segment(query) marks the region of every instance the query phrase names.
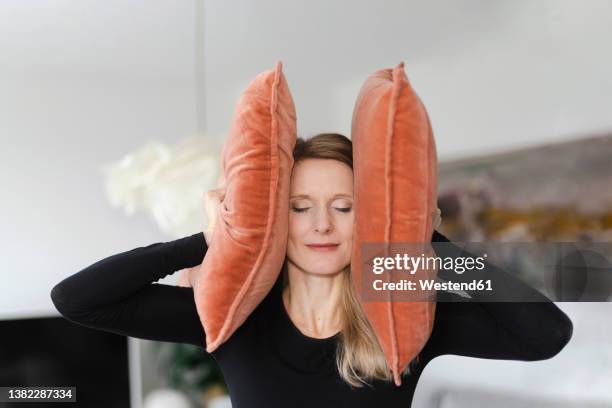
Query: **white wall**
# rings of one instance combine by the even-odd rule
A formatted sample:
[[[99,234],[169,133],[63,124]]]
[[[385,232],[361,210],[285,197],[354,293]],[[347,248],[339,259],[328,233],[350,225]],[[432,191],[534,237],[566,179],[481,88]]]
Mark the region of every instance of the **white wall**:
[[[224,131],[231,118],[232,107],[241,89],[260,71],[271,68],[277,59],[283,59],[287,78],[297,106],[299,131],[304,135],[333,130],[349,135],[354,100],[366,76],[375,70],[394,66],[401,60],[405,60],[408,77],[428,108],[436,136],[440,158],[450,158],[580,136],[612,127],[610,108],[612,104],[612,55],[608,50],[611,37],[612,2],[597,0],[578,2],[570,0],[518,1],[463,0],[459,1],[377,1],[361,0],[290,2],[260,0],[216,1],[205,2],[205,56],[207,111],[207,127],[214,133]]]
[[[1,206],[0,221],[4,232],[0,237],[0,318],[55,313],[49,294],[52,286],[64,277],[105,256],[167,238],[144,216],[128,217],[110,208],[104,196],[101,165],[116,160],[151,139],[174,142],[196,131],[194,72],[194,3],[190,1],[50,1],[24,2],[16,1],[0,1],[0,135],[2,142],[0,153]]]
[[[166,239],[145,215],[130,218],[110,208],[104,197],[100,166],[140,147],[148,139],[173,143],[201,129],[203,122],[208,133],[222,137],[227,129],[238,94],[254,76],[281,59],[297,106],[299,133],[306,136],[323,131],[338,131],[349,135],[353,104],[360,86],[369,73],[405,61],[408,76],[428,108],[434,128],[440,160],[579,137],[612,128],[612,55],[608,49],[612,33],[612,3],[602,0],[579,2],[568,0],[513,1],[459,0],[418,2],[349,0],[294,2],[263,0],[204,1],[204,111],[198,112],[196,1],[154,1],[65,0],[29,2],[6,0],[0,3],[0,175],[0,221],[4,232],[0,237],[0,318],[56,313],[48,296],[52,285],[104,256]],[[543,383],[537,379],[554,372],[557,393],[611,397],[602,390],[612,357],[608,348],[596,357],[587,354],[607,341],[612,334],[603,326],[589,326],[595,316],[611,311],[608,305],[563,305],[582,328],[568,353],[546,363],[493,362],[447,357],[437,360],[427,369],[415,401],[429,397],[421,387],[433,388],[454,373],[475,373],[471,378],[535,392]],[[558,380],[567,372],[575,372],[572,382]],[[588,356],[588,363],[575,359]]]

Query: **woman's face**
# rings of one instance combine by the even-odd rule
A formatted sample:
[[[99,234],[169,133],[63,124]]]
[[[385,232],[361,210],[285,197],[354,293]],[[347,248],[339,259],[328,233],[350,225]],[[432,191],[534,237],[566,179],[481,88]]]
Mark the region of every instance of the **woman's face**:
[[[306,272],[319,275],[333,274],[339,272],[350,263],[351,256],[354,214],[353,207],[353,172],[349,166],[337,160],[325,159],[304,159],[294,165],[291,178],[289,210],[289,231],[287,253],[288,260]],[[320,249],[308,246],[314,244],[326,244],[329,243],[338,244],[332,248]]]

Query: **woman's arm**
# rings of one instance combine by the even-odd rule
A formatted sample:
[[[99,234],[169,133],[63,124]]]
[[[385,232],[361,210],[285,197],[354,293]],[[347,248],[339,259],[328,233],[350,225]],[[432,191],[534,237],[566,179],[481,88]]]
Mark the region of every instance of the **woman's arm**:
[[[439,270],[438,275],[443,279],[456,282],[469,281],[476,279],[492,279],[494,291],[467,291],[473,299],[465,299],[458,295],[439,292],[439,298],[447,300],[437,302],[436,319],[430,340],[432,349],[438,354],[452,354],[484,358],[531,361],[547,359],[557,355],[569,341],[572,335],[573,327],[570,318],[545,296],[522,281],[490,263],[484,261],[485,267],[482,271],[471,271],[460,274],[446,270]],[[447,243],[434,248],[439,257],[473,256],[452,243],[443,235],[435,231],[432,241]],[[493,299],[522,299],[530,301],[500,302]]]
[[[153,283],[178,270],[195,266],[201,264],[208,247],[202,232],[176,240],[140,247],[105,258],[68,277],[56,285],[51,292],[51,298],[58,311],[68,320],[85,326],[128,336],[152,340],[187,343],[205,347],[205,335],[197,312],[192,287],[182,287]]]

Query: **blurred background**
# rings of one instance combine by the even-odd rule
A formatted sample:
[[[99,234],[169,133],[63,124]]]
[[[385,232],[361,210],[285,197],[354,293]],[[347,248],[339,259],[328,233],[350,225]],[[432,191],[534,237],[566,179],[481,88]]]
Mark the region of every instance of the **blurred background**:
[[[68,324],[58,316],[48,294],[55,283],[104,257],[139,246],[179,238],[202,230],[206,224],[201,193],[216,186],[219,153],[239,94],[255,76],[281,60],[297,108],[299,136],[308,137],[320,132],[340,132],[350,137],[351,112],[360,86],[370,73],[405,61],[408,78],[428,109],[436,139],[440,169],[439,203],[443,218],[441,230],[454,240],[567,241],[582,240],[610,242],[612,235],[612,60],[612,3],[606,0],[497,0],[374,1],[354,0],[286,2],[278,0],[155,0],[143,1],[91,0],[0,1],[0,138],[1,224],[5,233],[0,236],[0,386],[39,384],[50,376],[65,386],[79,372],[78,390],[92,388],[90,401],[79,400],[78,406],[158,407],[229,406],[217,367],[201,349],[105,334]],[[612,327],[608,324],[612,303],[557,303],[575,322],[572,342],[554,359],[536,362],[498,361],[445,355],[430,362],[419,383],[413,405],[419,407],[527,406],[612,407]],[[93,385],[107,381],[113,373],[116,393],[94,396]],[[175,274],[159,282],[175,283],[179,276]],[[70,352],[76,363],[66,364]]]

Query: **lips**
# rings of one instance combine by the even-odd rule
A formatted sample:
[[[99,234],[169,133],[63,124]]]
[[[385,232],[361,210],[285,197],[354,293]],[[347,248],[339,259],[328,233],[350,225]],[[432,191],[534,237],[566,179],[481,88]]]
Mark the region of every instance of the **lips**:
[[[339,245],[340,244],[310,244],[306,246],[313,250],[320,251],[332,251],[336,249]]]

